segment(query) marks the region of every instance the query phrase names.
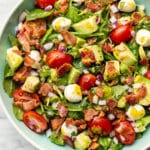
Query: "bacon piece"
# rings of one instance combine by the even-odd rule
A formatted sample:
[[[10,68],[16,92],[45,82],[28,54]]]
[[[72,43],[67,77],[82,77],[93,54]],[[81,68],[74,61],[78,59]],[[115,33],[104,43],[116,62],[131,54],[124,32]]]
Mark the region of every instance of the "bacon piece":
[[[95,117],[93,116],[97,116],[99,113],[99,112],[91,108],[91,109],[84,110],[84,117],[85,121],[90,121]]]
[[[94,43],[97,41],[97,37],[93,37],[89,38],[86,40],[89,45],[95,44]]]
[[[72,67],[72,65],[68,63],[64,63],[64,64],[60,66],[57,70],[57,74],[59,77],[63,76],[66,72],[70,71]]]
[[[29,56],[27,54],[24,58],[24,65],[27,67],[32,67],[34,64],[35,62],[36,61]]]
[[[18,106],[25,111],[33,110],[34,109],[40,105],[40,100],[38,95],[34,93],[35,94],[31,94],[23,91],[19,91],[19,94],[16,96],[14,93],[14,100],[13,104],[17,106]]]
[[[46,95],[47,97],[49,92],[55,93],[55,91],[52,86],[48,83],[43,83],[45,84],[42,84],[38,93],[45,97]]]
[[[51,119],[50,122],[50,127],[51,127],[53,131],[57,131],[60,130],[61,127],[64,121],[64,119],[62,118],[53,118],[55,119]]]
[[[111,111],[112,110],[117,106],[117,101],[113,99],[108,99],[107,101],[107,105]]]
[[[31,68],[24,66],[21,68],[16,72],[15,73],[13,77],[13,79],[14,81],[23,83],[30,74]]]
[[[89,150],[93,150],[97,149],[100,145],[100,144],[96,142],[92,142],[89,148],[87,149]]]
[[[138,12],[134,12],[131,17],[132,19],[132,21],[131,21],[133,25],[137,25],[142,18],[142,15]]]
[[[141,59],[139,63],[142,65],[148,65],[149,63],[149,59],[146,57],[142,59],[142,61]]]
[[[144,98],[146,96],[147,92],[147,89],[144,85],[142,86],[137,90],[137,94],[139,99],[142,98]]]
[[[135,67],[133,66],[129,66],[130,71],[133,72],[135,71]]]
[[[71,118],[67,118],[66,121],[66,125],[70,125],[69,124],[76,126],[79,132],[80,132],[86,129],[87,125],[86,121],[82,119],[78,120],[75,120]]]
[[[113,45],[111,43],[105,42],[106,43],[102,44],[102,50],[106,52],[111,53],[113,52]]]
[[[130,105],[134,105],[138,103],[139,98],[137,97],[139,96],[133,93],[132,93],[126,96],[125,97],[127,101]]]
[[[101,99],[102,99],[104,94],[102,86],[99,86],[96,90],[95,94]]]
[[[36,19],[38,20],[31,21],[27,21],[24,23],[22,28],[18,34],[17,37],[19,41],[22,46],[24,51],[29,52],[30,50],[30,46],[34,46],[38,43],[39,43],[40,38],[46,33],[46,21],[43,19]]]
[[[92,12],[96,12],[102,9],[102,4],[100,3],[95,3],[91,1],[85,1],[85,7],[91,10]]]
[[[133,76],[131,76],[131,75],[127,77],[126,80],[126,84],[131,85],[132,84],[134,79]]]
[[[93,101],[93,96],[91,92],[86,90],[87,91],[83,91],[82,93],[83,95],[87,95],[91,104]]]
[[[67,116],[68,112],[68,108],[64,105],[60,103],[57,105],[57,107],[59,116],[62,117],[62,118]]]
[[[77,39],[72,33],[66,30],[64,30],[61,32],[61,36],[62,35],[64,39],[67,44],[72,46],[76,45]]]
[[[63,135],[62,137],[65,142],[66,143],[73,148],[74,148],[74,144],[71,138],[67,136]]]

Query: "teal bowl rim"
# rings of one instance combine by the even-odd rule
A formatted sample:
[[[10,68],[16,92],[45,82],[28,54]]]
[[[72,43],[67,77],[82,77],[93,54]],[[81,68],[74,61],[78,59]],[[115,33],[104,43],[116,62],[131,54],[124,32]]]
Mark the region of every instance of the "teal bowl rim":
[[[32,145],[36,148],[41,150],[45,150],[44,148],[39,145],[33,140],[29,139],[31,138],[29,137],[20,129],[12,118],[9,114],[3,102],[1,94],[0,95],[0,104],[2,108],[3,109],[5,114],[11,123],[21,136]],[[8,15],[7,19],[5,19],[5,20],[2,27],[0,31],[0,41],[2,37],[2,35],[3,35],[8,23],[8,22],[12,15],[15,11],[17,9],[18,9],[23,2],[24,1],[26,0],[19,0],[11,10]],[[145,147],[140,150],[145,150],[150,147],[150,142],[149,144],[145,145]]]

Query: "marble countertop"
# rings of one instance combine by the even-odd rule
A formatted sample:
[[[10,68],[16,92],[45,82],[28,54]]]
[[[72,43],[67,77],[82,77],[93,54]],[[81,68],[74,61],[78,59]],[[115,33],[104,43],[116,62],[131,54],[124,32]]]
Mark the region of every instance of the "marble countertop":
[[[38,150],[35,148],[22,137],[16,130],[12,125],[5,115],[0,105],[0,137],[1,135],[0,142],[0,149],[7,150]],[[0,30],[1,30],[11,10],[15,5],[18,0],[0,0]]]

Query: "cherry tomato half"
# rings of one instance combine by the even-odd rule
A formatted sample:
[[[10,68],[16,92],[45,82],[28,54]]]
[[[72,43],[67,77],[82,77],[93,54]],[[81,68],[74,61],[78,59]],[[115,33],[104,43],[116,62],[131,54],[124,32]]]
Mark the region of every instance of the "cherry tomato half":
[[[130,38],[131,40],[132,34],[131,35],[132,30],[132,26],[129,24],[125,24],[127,25],[120,25],[111,32],[110,37],[113,42],[117,44],[120,44],[122,42],[127,42]]]
[[[55,6],[54,5],[57,0],[36,0],[36,6],[40,8],[44,8],[48,6],[49,5]]]
[[[148,79],[150,79],[150,70],[148,70],[145,74],[144,76]]]
[[[88,90],[95,85],[96,79],[96,77],[92,74],[88,73],[90,74],[85,74],[81,76],[79,80],[79,84],[82,90]]]
[[[33,131],[37,133],[43,133],[47,128],[47,122],[44,117],[36,112],[32,111],[28,111],[24,113],[23,117],[23,121],[26,126]]]
[[[136,135],[134,129],[129,121],[123,121],[119,123],[120,124],[115,127],[115,132],[116,136],[121,143],[124,144],[128,145],[132,144],[135,140]]]
[[[72,56],[68,54],[65,54],[65,53],[58,50],[53,50],[51,51],[47,54],[46,61],[48,65],[52,68],[58,68],[64,64],[66,63],[71,64],[72,64]]]
[[[95,117],[89,124],[89,126],[92,132],[96,134],[102,134],[100,133],[107,135],[112,131],[112,125],[109,119],[105,117]]]

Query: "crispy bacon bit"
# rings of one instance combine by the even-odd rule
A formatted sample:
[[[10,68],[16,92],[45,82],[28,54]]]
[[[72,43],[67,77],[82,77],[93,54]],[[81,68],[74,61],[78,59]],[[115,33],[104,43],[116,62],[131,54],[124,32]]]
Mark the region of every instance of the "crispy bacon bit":
[[[133,76],[129,75],[126,79],[125,82],[127,85],[131,85],[132,84],[134,79]]]
[[[137,91],[137,93],[139,98],[144,98],[146,96],[147,92],[147,89],[144,85],[140,87]]]
[[[90,121],[95,117],[93,116],[97,116],[99,113],[99,112],[91,108],[91,109],[84,110],[84,117],[85,121]]]
[[[34,109],[40,105],[40,100],[38,95],[36,94],[31,94],[23,91],[19,91],[20,93],[16,96],[14,93],[14,102],[13,104],[17,106],[18,106],[25,111],[33,110]]]
[[[85,1],[85,7],[91,10],[92,12],[96,12],[102,9],[102,4],[100,3],[95,3],[91,1]]]
[[[113,99],[108,99],[107,101],[107,105],[111,111],[112,110],[117,106],[117,101]]]
[[[72,46],[76,45],[77,39],[72,33],[66,30],[64,30],[61,32],[61,36],[62,35],[64,39],[67,44]]]
[[[92,50],[86,50],[86,49],[80,53],[81,57],[82,57],[82,61],[83,65],[88,66],[89,66],[93,63],[95,62],[95,58],[94,54]]]
[[[97,41],[97,37],[93,37],[89,38],[86,40],[89,45],[95,44],[94,43]]]
[[[87,95],[89,99],[90,103],[93,103],[93,96],[91,92],[86,90],[86,91],[81,92],[84,94],[82,95]]]
[[[76,126],[79,132],[80,132],[86,129],[87,125],[86,121],[82,119],[78,120],[75,120],[71,118],[67,118],[66,121],[66,125],[70,125],[69,124]]]
[[[105,42],[106,43],[102,44],[102,50],[105,52],[112,53],[113,51],[113,45],[111,43]]]
[[[87,149],[89,150],[93,150],[97,149],[100,145],[100,144],[96,142],[92,142],[89,148]]]
[[[103,98],[103,93],[104,95],[103,90],[102,86],[99,86],[96,90],[95,94],[101,99]]]
[[[39,44],[39,39],[45,34],[46,30],[46,21],[43,19],[36,19],[38,20],[31,21],[27,21],[24,23],[22,28],[18,34],[17,37],[20,43],[23,47],[23,50],[27,52],[31,51],[30,50],[30,46],[35,46],[38,42]]]
[[[113,17],[114,17],[118,20],[120,17],[121,19],[121,15],[120,12],[115,13],[111,12],[110,11],[110,16]]]
[[[59,103],[57,107],[59,115],[61,116],[59,117],[63,117],[62,118],[67,116],[68,112],[68,110],[66,106],[60,103]]]
[[[60,77],[64,75],[66,73],[71,70],[72,66],[72,65],[68,63],[64,63],[64,64],[60,66],[57,70],[57,75]]]
[[[33,60],[30,56],[26,55],[24,58],[24,65],[27,67],[32,67],[35,62],[35,60]]]
[[[146,57],[142,59],[142,61],[141,59],[139,63],[142,65],[148,65],[149,63],[149,59]]]
[[[55,91],[52,86],[48,83],[43,83],[45,84],[42,84],[38,93],[45,97],[46,95],[47,97],[49,92],[55,93]]]
[[[131,105],[137,104],[139,99],[138,97],[139,96],[133,93],[130,94],[126,96],[125,97],[128,103]]]
[[[57,131],[60,130],[61,127],[64,121],[64,119],[62,118],[53,118],[55,119],[51,119],[50,122],[50,127],[51,127],[53,131]]]
[[[135,71],[135,67],[133,66],[129,66],[130,71],[133,72]]]
[[[72,140],[72,139],[67,136],[63,135],[62,137],[65,142],[66,143],[72,147],[73,148],[74,148],[74,144]]]
[[[118,79],[112,79],[114,80],[110,80],[108,83],[109,86],[113,86],[117,84],[119,81]]]
[[[23,83],[30,74],[31,68],[24,66],[21,68],[16,72],[15,73],[13,77],[13,79],[14,81]]]
[[[142,16],[139,12],[135,12],[133,13],[131,19],[132,17],[132,21],[131,21],[133,25],[137,25],[142,18]]]

